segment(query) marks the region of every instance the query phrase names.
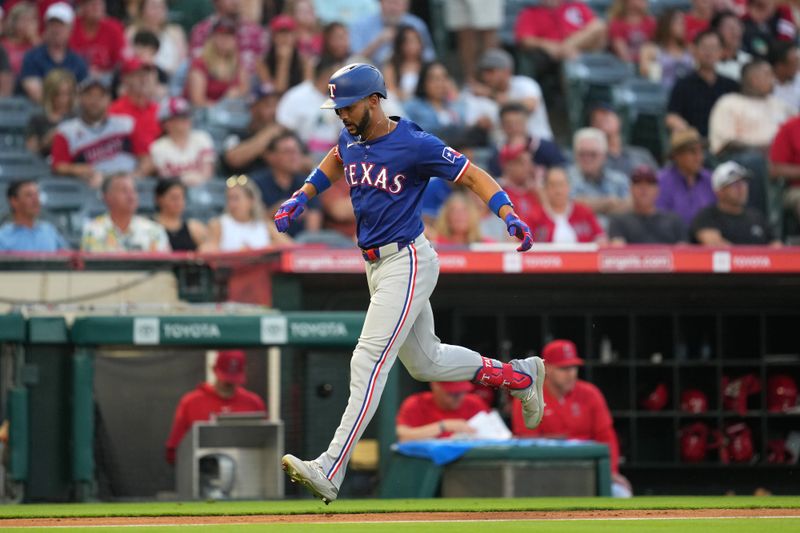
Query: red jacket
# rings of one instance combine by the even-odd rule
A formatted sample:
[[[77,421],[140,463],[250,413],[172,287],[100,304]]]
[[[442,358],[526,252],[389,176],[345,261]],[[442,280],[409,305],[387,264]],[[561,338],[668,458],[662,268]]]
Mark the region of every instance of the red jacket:
[[[220,396],[212,385],[208,383],[202,383],[194,390],[184,395],[181,399],[176,410],[170,435],[166,444],[166,454],[167,460],[170,464],[174,463],[176,450],[183,437],[195,422],[210,420],[212,414],[236,412],[248,412],[267,411],[264,402],[258,395],[241,387],[236,387],[234,394],[231,398],[224,398]]]
[[[571,204],[568,220],[575,232],[579,243],[586,243],[593,242],[604,233],[603,229],[593,212],[588,206],[577,202]],[[555,223],[550,217],[546,209],[540,209],[537,216],[527,221],[532,230],[534,242],[552,242],[555,229]]]
[[[443,410],[438,407],[433,397],[433,393],[428,391],[414,394],[405,399],[401,405],[396,418],[396,424],[412,427],[418,427],[448,419],[455,419],[468,420],[477,414],[488,410],[486,405],[480,397],[472,393],[467,393],[458,409],[450,411]],[[439,438],[449,437],[451,433],[445,431]]]
[[[530,430],[525,427],[519,400],[514,400],[512,419],[512,430],[514,435],[522,437],[546,437],[591,440],[608,445],[612,472],[618,473],[619,447],[610,412],[602,394],[597,387],[583,380],[578,380],[574,389],[559,401],[545,385],[544,389],[545,409],[541,424],[534,430]]]
[[[95,69],[105,72],[113,70],[121,61],[127,44],[122,23],[111,17],[107,17],[101,20],[95,34],[90,36],[85,29],[81,17],[76,17],[69,43],[70,48],[83,57],[89,65]]]

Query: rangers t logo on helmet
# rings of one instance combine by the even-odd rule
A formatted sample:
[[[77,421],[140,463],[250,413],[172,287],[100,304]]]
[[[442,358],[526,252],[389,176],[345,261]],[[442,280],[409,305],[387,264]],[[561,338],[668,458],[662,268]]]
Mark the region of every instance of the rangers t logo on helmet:
[[[347,107],[362,99],[369,97],[373,94],[377,94],[384,98],[388,97],[383,76],[375,66],[364,63],[352,63],[341,68],[332,75],[328,84],[330,98],[321,105],[321,109],[338,109]]]

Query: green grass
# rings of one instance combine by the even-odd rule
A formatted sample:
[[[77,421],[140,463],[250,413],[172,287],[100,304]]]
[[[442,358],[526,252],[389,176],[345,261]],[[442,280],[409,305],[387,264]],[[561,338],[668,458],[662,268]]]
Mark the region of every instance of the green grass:
[[[135,503],[43,504],[33,504],[0,506],[0,518],[29,518],[139,516],[190,516],[276,514],[354,513],[428,512],[549,511],[649,509],[750,508],[800,508],[800,497],[769,496],[765,497],[639,497],[627,500],[607,498],[554,498],[496,499],[346,500],[337,501],[328,506],[314,500],[299,500],[252,502],[197,502],[177,503],[157,502]]]
[[[85,530],[94,533],[179,533],[185,531],[199,533],[211,532],[216,533],[274,533],[279,532],[298,533],[411,533],[433,531],[437,533],[487,533],[487,531],[553,533],[741,533],[763,533],[767,531],[779,531],[783,533],[800,533],[800,520],[784,519],[721,519],[717,520],[676,520],[588,521],[584,522],[558,521],[467,522],[427,524],[423,523],[363,524],[251,524],[236,525],[128,527],[122,528],[104,527]],[[53,532],[44,528],[11,528],[2,530],[7,533]],[[65,531],[77,531],[81,528],[59,528]]]

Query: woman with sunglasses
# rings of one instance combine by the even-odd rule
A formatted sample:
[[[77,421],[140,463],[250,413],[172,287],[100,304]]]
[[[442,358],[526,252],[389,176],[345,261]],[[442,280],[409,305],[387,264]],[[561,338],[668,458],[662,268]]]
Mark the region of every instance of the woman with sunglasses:
[[[202,251],[237,251],[266,248],[271,245],[291,243],[291,238],[277,232],[273,224],[267,224],[263,205],[257,185],[244,174],[227,178],[226,205],[224,213],[219,217],[211,220],[208,225],[208,238],[201,248]]]

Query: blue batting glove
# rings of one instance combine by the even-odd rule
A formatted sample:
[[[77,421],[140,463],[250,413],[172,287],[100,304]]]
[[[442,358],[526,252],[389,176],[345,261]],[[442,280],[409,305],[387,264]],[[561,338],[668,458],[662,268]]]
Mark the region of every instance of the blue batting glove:
[[[517,238],[522,241],[521,245],[517,248],[517,251],[522,252],[529,250],[532,246],[533,242],[531,231],[528,225],[517,216],[514,212],[510,212],[506,216],[504,220],[506,224],[509,235]]]
[[[291,198],[282,203],[278,210],[273,217],[277,230],[282,233],[287,231],[291,222],[295,220],[304,212],[308,197],[303,191],[298,191],[293,194]]]

